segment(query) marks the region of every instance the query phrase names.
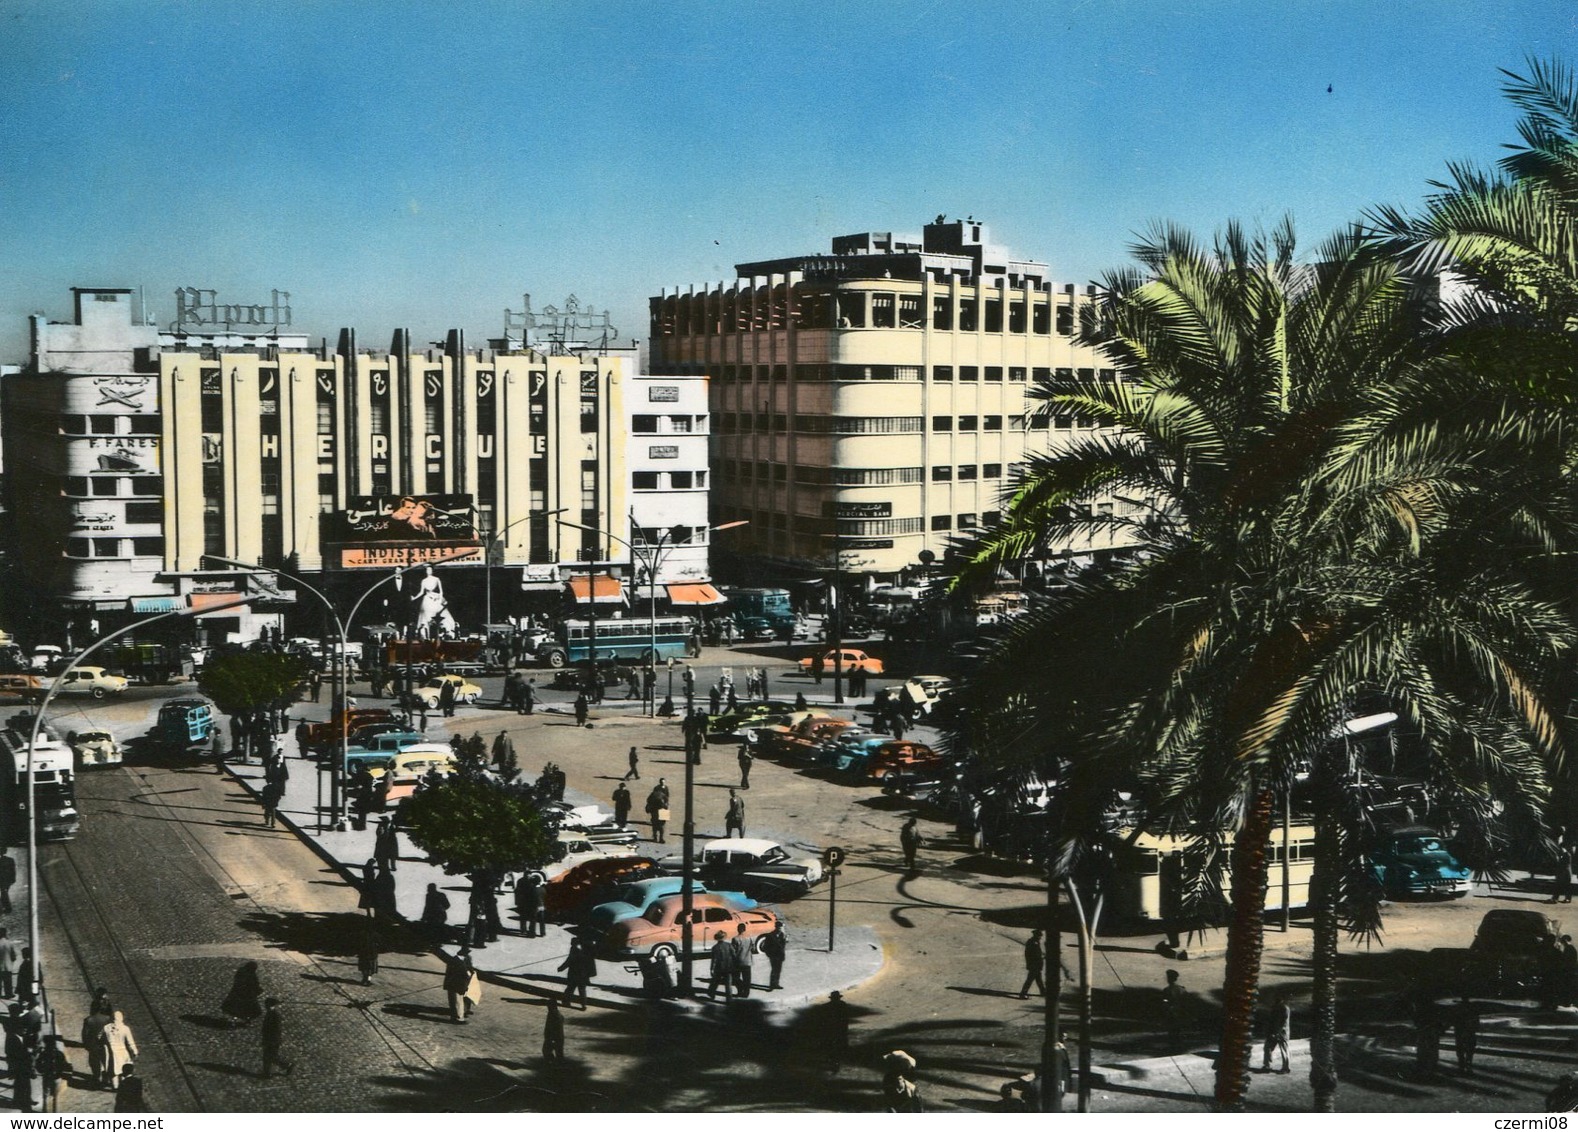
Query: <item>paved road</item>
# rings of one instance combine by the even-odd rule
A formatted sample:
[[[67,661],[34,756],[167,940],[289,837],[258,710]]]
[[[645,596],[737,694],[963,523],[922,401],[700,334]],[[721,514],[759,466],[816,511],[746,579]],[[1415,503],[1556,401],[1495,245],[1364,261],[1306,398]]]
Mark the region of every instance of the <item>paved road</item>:
[[[751,833],[850,849],[850,864],[840,888],[839,922],[871,925],[889,958],[881,976],[848,994],[856,1012],[853,1063],[835,1076],[822,1065],[813,1016],[754,1006],[693,1016],[637,1006],[570,1014],[571,1072],[548,1073],[536,1059],[542,1011],[533,996],[515,988],[491,988],[481,1016],[463,1029],[444,1022],[438,963],[414,946],[400,954],[370,992],[351,982],[355,895],[293,836],[258,829],[256,808],[237,785],[208,772],[133,767],[82,778],[87,823],[78,842],[48,849],[45,884],[65,923],[72,955],[50,958],[56,986],[103,983],[124,1001],[144,1047],[152,1094],[174,1109],[811,1109],[868,1110],[880,1106],[875,1060],[885,1049],[904,1048],[920,1059],[919,1078],[932,1108],[993,1109],[1000,1084],[1030,1066],[1041,1038],[1039,1002],[1019,1000],[1020,944],[1043,904],[1038,878],[1023,867],[973,854],[940,823],[923,821],[922,867],[914,877],[901,872],[896,835],[905,811],[871,791],[758,760],[750,794]],[[1399,1019],[1395,995],[1400,967],[1431,946],[1464,943],[1486,907],[1529,904],[1531,893],[1477,893],[1467,901],[1393,908],[1383,947],[1367,951],[1344,944],[1345,1110],[1426,1111],[1528,1109],[1573,1057],[1575,1015],[1509,1006],[1491,1012],[1477,1079],[1413,1080],[1411,1036]],[[1153,997],[1167,965],[1148,934],[1105,937],[1095,967],[1096,1063],[1110,1067],[1094,1106],[1101,1111],[1200,1110],[1209,1094],[1208,1057],[1163,1058]],[[546,713],[530,719],[464,708],[453,723],[464,734],[508,729],[529,772],[551,758],[567,769],[573,787],[606,801],[632,742],[642,748],[646,778],[682,772],[676,727],[611,708],[587,731]],[[288,1085],[257,1079],[256,1033],[217,1028],[217,1009],[234,967],[258,957],[270,988],[286,1000],[304,1064]],[[1298,923],[1288,935],[1269,931],[1265,981],[1308,994],[1308,930]],[[737,782],[731,751],[714,749],[698,778],[698,826],[718,832],[727,787]],[[1255,1077],[1252,1105],[1295,1111],[1308,1106],[1305,1052],[1296,1042],[1294,1074]],[[1219,934],[1181,968],[1204,1020],[1220,998]],[[826,926],[825,894],[793,904],[795,922],[811,932]],[[704,667],[749,665],[756,658],[709,649]],[[148,707],[127,702],[107,711],[131,727]],[[775,692],[813,686],[774,667]],[[81,1013],[57,994],[68,1034]],[[1210,1027],[1203,1024],[1190,1050],[1209,1052]]]

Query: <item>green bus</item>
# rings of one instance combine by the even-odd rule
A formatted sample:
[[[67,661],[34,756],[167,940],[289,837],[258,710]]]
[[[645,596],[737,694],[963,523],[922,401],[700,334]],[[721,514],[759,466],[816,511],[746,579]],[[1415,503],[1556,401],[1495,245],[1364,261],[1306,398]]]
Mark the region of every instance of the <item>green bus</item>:
[[[654,620],[625,618],[600,619],[595,622],[595,645],[592,630],[593,623],[587,620],[570,620],[560,623],[552,641],[545,644],[537,655],[552,669],[593,660],[593,650],[597,661],[621,661],[644,664],[660,663],[672,657],[697,657],[700,651],[693,621],[688,617],[660,617]]]

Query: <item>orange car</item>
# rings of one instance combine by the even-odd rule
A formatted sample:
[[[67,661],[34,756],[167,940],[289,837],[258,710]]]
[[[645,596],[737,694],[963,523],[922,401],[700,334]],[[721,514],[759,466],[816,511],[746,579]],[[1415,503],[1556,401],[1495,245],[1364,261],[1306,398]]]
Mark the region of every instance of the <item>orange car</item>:
[[[601,941],[602,952],[611,957],[677,955],[683,943],[683,895],[673,895],[654,902],[643,915],[615,922]],[[778,923],[778,915],[762,907],[739,911],[723,896],[711,893],[693,893],[691,947],[692,953],[705,952],[715,943],[715,932],[722,931],[730,941],[736,937],[739,925],[744,924],[746,937],[755,940],[772,932]]]
[[[546,885],[544,906],[548,916],[556,920],[575,919],[583,910],[600,901],[592,899],[602,895],[603,889],[661,874],[660,868],[652,858],[638,856],[611,856],[587,860],[551,878]]]
[[[763,728],[758,733],[758,752],[764,756],[792,761],[809,761],[818,745],[855,726],[855,722],[819,715],[813,715],[792,726]]]
[[[893,741],[881,745],[872,752],[866,763],[866,774],[870,779],[880,780],[891,774],[939,772],[947,766],[947,759],[927,745],[905,741]]]
[[[830,650],[823,655],[824,676],[832,676],[835,671],[835,661],[841,657],[841,666],[844,673],[861,670],[870,675],[881,676],[884,670],[882,661],[858,649],[844,649],[840,650]],[[799,660],[799,667],[803,674],[813,671],[815,657],[808,656]]]

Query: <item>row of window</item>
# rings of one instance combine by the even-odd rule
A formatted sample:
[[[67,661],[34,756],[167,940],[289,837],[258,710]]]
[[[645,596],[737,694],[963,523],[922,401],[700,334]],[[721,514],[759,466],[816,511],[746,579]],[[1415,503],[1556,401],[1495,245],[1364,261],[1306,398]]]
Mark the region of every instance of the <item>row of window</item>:
[[[67,414],[59,418],[59,429],[62,434],[103,436],[124,435],[159,435],[161,429],[159,415],[135,414],[122,415],[100,414],[91,415]]]
[[[929,521],[919,517],[872,520],[836,520],[837,533],[849,537],[912,534],[921,533],[928,528],[933,531],[969,530],[996,525],[1000,518],[1000,511],[933,515]],[[756,511],[751,513],[752,526],[763,532],[790,530],[798,534],[825,536],[833,534],[834,521],[814,516],[797,515],[791,517],[779,512]]]
[[[1066,414],[1038,415],[965,414],[960,416],[937,415],[930,418],[932,432],[1003,432],[1006,423],[1007,431],[1088,429],[1098,427],[1094,419]],[[847,435],[916,432],[922,431],[924,418],[915,417],[868,418],[834,417],[803,414],[797,418],[797,433]],[[718,436],[750,435],[756,433],[787,433],[789,419],[782,413],[718,413]]]
[[[632,432],[639,434],[655,434],[660,433],[679,434],[706,433],[707,415],[701,415],[635,415],[632,419]]]
[[[925,366],[909,365],[796,364],[792,367],[785,365],[730,365],[710,367],[719,383],[786,381],[791,371],[796,383],[816,383],[866,381],[922,381],[926,374]],[[1116,379],[1115,371],[1109,368],[953,365],[933,365],[930,372],[934,382],[991,383],[1021,383],[1032,381],[1039,385],[1056,387],[1073,385],[1076,380],[1087,382],[1099,379],[1108,382]]]
[[[63,555],[68,558],[86,559],[91,558],[161,557],[164,553],[164,539],[160,537],[142,537],[126,539],[111,537],[67,538]]]
[[[931,478],[933,482],[964,481],[973,481],[977,479],[1002,479],[1003,465],[999,463],[988,463],[979,465],[969,464],[955,467],[946,465],[931,467]]]
[[[707,336],[782,329],[792,324],[798,329],[901,329],[1021,334],[1073,336],[1077,317],[1072,303],[1034,300],[1027,304],[1023,295],[1005,295],[1002,290],[983,287],[979,293],[934,292],[928,305],[922,293],[852,290],[815,290],[797,286],[758,293],[761,301],[753,301],[753,292],[728,291],[655,299],[651,306],[651,331],[654,337]]]
[[[643,471],[632,472],[632,489],[642,491],[667,490],[689,490],[707,487],[707,471],[671,471],[667,472]]]
[[[80,497],[111,498],[125,495],[138,496],[163,496],[163,476],[141,476],[127,477],[105,476],[73,476],[63,478],[61,493],[69,497]]]

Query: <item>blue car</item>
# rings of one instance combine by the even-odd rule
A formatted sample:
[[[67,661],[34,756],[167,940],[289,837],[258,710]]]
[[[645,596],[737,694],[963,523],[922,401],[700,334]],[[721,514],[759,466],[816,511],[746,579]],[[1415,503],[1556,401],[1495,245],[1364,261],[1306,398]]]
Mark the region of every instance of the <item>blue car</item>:
[[[682,878],[675,876],[650,878],[625,884],[615,891],[613,900],[597,905],[588,915],[585,922],[593,929],[605,930],[620,921],[645,914],[652,904],[665,897],[680,894],[682,890]],[[725,892],[716,894],[723,897],[738,911],[753,909],[759,903],[742,892]],[[694,879],[691,890],[695,894],[711,892],[703,882]]]
[[[1384,835],[1380,845],[1370,853],[1370,869],[1387,899],[1433,896],[1455,897],[1468,895],[1470,888],[1471,871],[1456,860],[1447,849],[1439,834],[1426,826],[1405,826],[1390,831]]]

